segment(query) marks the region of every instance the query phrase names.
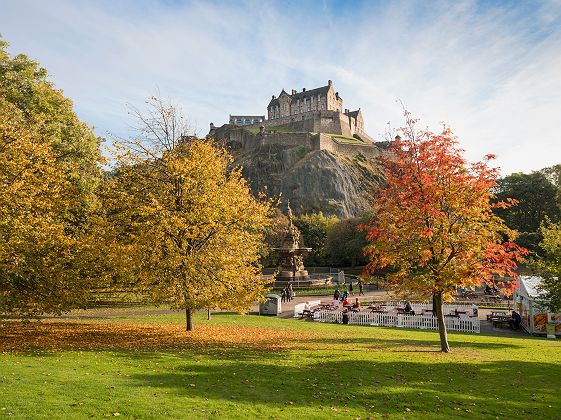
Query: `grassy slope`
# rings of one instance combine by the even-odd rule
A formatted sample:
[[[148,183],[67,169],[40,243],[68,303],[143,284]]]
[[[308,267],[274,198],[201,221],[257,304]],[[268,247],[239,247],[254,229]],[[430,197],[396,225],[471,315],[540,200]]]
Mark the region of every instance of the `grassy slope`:
[[[171,339],[161,343],[161,348],[138,351],[115,348],[106,350],[79,350],[33,351],[20,354],[5,350],[0,356],[0,415],[9,413],[18,418],[82,418],[120,413],[123,417],[150,418],[166,417],[185,418],[362,418],[386,416],[393,418],[448,418],[457,417],[498,418],[559,418],[561,381],[561,342],[542,339],[512,338],[458,334],[450,334],[453,353],[444,355],[437,351],[437,334],[433,332],[321,324],[272,318],[215,314],[211,322],[197,318],[197,325],[203,332],[209,324],[226,332],[243,326],[245,332],[272,329],[283,334],[285,345],[269,349],[265,338],[255,346],[249,336],[238,344],[212,344],[216,337],[208,336],[200,346],[184,345]],[[125,316],[109,320],[99,319],[86,322],[100,322],[117,328],[123,323],[166,324],[184,322],[180,314],[137,317]],[[106,340],[113,343],[119,337],[107,335]]]
[[[329,135],[335,142],[345,144],[361,145],[365,145],[367,144],[363,141],[359,139],[350,136],[346,136],[334,134]]]

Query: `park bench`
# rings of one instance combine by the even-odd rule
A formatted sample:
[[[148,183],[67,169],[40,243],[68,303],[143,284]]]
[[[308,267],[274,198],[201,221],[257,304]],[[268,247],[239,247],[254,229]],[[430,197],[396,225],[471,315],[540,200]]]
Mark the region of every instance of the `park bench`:
[[[494,318],[508,315],[507,312],[503,311],[492,311],[491,313],[487,315],[487,321],[491,321],[492,318]]]
[[[301,312],[301,315],[300,319],[312,319],[313,317],[313,312],[314,311],[305,309]]]

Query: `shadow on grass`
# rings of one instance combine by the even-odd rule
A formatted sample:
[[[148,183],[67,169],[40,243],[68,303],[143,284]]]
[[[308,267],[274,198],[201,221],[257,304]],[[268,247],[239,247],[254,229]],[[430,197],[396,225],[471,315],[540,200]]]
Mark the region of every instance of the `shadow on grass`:
[[[293,359],[291,364],[274,364],[256,360],[250,362],[239,360],[203,365],[188,363],[175,367],[173,372],[136,374],[132,377],[138,386],[173,389],[178,395],[273,406],[280,408],[291,406],[315,407],[319,410],[332,407],[347,408],[369,413],[412,413],[430,416],[435,413],[446,416],[498,416],[502,418],[525,417],[532,413],[540,418],[557,418],[560,408],[558,394],[561,384],[561,366],[557,364],[522,362],[517,361],[473,363],[427,363],[404,361],[381,362],[370,360],[326,360],[297,364]]]
[[[306,349],[317,347],[333,346],[339,348],[359,348],[368,349],[377,348],[390,349],[394,351],[415,352],[440,351],[440,341],[436,334],[434,339],[397,338],[395,339],[371,337],[345,338],[318,338],[299,340],[299,342],[305,345],[299,348]],[[455,338],[449,338],[449,343],[451,348],[495,349],[515,349],[522,348],[525,346],[519,344],[500,342],[485,342],[469,341],[469,336],[464,340],[459,340]],[[410,347],[420,347],[414,351]]]

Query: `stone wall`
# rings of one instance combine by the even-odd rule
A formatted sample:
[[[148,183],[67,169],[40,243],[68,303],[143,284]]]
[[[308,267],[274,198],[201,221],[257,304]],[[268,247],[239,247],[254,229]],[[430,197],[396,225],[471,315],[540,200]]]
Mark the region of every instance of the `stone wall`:
[[[311,150],[327,150],[331,152],[352,156],[360,154],[370,158],[376,157],[380,155],[380,148],[369,142],[353,144],[339,143],[332,139],[330,135],[322,133],[314,134],[308,131],[286,133],[278,132],[259,134],[255,135],[245,129],[236,127],[230,130],[228,138],[223,140],[231,147],[247,150],[255,149],[268,144],[280,145],[289,148],[299,146],[303,146]],[[329,133],[332,134],[341,134],[339,133]]]
[[[331,136],[324,134],[319,134],[318,139],[319,137],[318,143],[319,141],[319,150],[327,150],[333,152],[335,152],[335,145],[334,147],[335,142],[332,140]]]
[[[360,154],[368,158],[375,158],[380,156],[381,152],[376,146],[367,144],[361,145],[343,144],[334,142],[334,152],[346,155],[355,156]]]
[[[319,140],[317,141],[320,150],[327,150],[333,152],[351,156],[355,156],[359,154],[369,158],[377,158],[381,153],[380,149],[372,144],[351,144],[339,143],[333,140],[330,135],[323,134],[319,134]]]
[[[352,136],[356,131],[355,124],[351,127],[350,123],[351,119],[347,116],[337,111],[313,111],[296,116],[290,116],[266,121],[262,123],[263,126],[270,127],[282,126],[297,131],[302,131],[319,132],[333,134],[339,134],[347,136]]]
[[[296,132],[315,132],[315,121],[314,117],[309,119],[301,120],[289,121],[283,124],[272,124],[268,127],[275,126],[281,126]],[[279,120],[274,120],[277,121]]]
[[[313,128],[314,121],[318,113],[323,111],[309,111],[301,114],[283,117],[270,120],[267,120],[262,123],[265,127],[284,126],[289,126],[287,127],[298,129],[298,127],[302,127],[302,124],[306,124],[306,127],[310,127]],[[314,130],[310,129],[309,132]],[[294,126],[291,124],[295,124]]]
[[[289,147],[302,146],[310,149],[314,149],[312,142],[312,135],[308,132],[302,132],[300,133],[271,133],[265,134],[262,140],[261,144],[265,145],[270,144],[276,144]]]

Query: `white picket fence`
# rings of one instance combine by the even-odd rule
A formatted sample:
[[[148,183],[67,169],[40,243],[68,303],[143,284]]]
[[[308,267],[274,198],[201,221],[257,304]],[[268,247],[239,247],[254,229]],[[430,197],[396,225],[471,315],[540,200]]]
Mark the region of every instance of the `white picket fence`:
[[[358,325],[381,326],[438,330],[437,318],[433,316],[419,315],[391,314],[360,312],[349,312],[349,324]],[[448,330],[452,331],[476,333],[480,333],[480,321],[477,319],[467,318],[445,317],[445,323]],[[321,322],[342,323],[343,313],[339,311],[320,310],[314,313],[314,320]]]
[[[447,303],[443,305],[444,314],[450,314],[456,311],[467,312],[467,315],[473,315],[473,309],[479,309],[471,303],[453,302],[455,303]],[[375,301],[370,304],[375,305],[380,305],[390,309],[397,307],[405,308],[406,302],[404,301],[383,301],[377,302]],[[423,312],[423,310],[432,310],[432,303],[422,303],[414,302],[410,303],[412,310],[419,314]]]

